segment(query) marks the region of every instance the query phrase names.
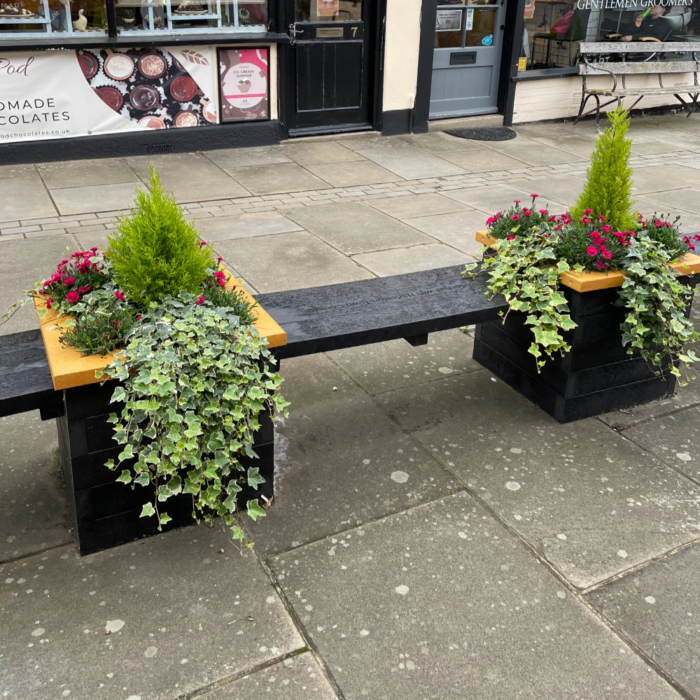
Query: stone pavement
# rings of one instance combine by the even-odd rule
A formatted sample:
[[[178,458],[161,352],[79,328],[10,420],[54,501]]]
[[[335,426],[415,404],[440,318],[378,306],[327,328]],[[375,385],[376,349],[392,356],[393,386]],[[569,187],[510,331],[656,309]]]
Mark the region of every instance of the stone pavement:
[[[700,697],[700,392],[693,384],[670,400],[562,427],[472,361],[469,329],[432,335],[428,347],[414,348],[401,341],[285,361],[282,368],[291,417],[278,427],[276,499],[266,518],[248,526],[256,549],[240,555],[220,529],[189,528],[82,558],[72,542],[53,426],[30,413],[0,420],[0,698],[14,700],[61,698],[120,700],[246,700],[264,696],[277,700],[570,699],[662,700]],[[593,124],[518,126],[518,139],[501,143],[469,143],[440,133],[387,139],[372,135],[285,143],[275,147],[156,157],[151,159],[206,238],[252,289],[262,292],[387,275],[468,261],[479,253],[472,236],[489,213],[535,191],[558,212],[570,205],[580,188],[595,135]],[[147,158],[0,167],[0,307],[5,307],[36,279],[46,275],[65,248],[104,244],[116,212],[132,202],[134,185],[147,176]],[[677,117],[633,121],[633,158],[639,209],[682,212],[686,232],[700,230],[700,122]],[[0,328],[0,334],[33,327],[37,322],[28,310]]]

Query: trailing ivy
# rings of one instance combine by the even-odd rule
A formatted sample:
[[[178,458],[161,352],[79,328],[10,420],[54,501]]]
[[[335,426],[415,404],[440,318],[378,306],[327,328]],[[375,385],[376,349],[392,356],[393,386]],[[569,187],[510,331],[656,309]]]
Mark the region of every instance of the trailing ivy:
[[[546,358],[571,349],[561,333],[577,327],[570,316],[567,300],[558,289],[559,274],[572,269],[566,261],[557,260],[556,252],[548,231],[533,227],[528,230],[520,230],[519,235],[511,240],[501,239],[493,245],[496,255],[485,258],[478,271],[476,263],[467,266],[463,274],[473,276],[479,272],[490,274],[489,291],[492,297],[502,293],[509,306],[509,311],[524,312],[525,323],[531,327],[534,339],[528,351],[536,358],[538,368],[544,366]]]
[[[244,486],[256,488],[265,481],[256,467],[243,467],[242,459],[256,456],[253,447],[254,433],[260,427],[259,416],[267,407],[274,413],[284,414],[287,404],[277,393],[282,380],[273,368],[274,360],[254,326],[244,324],[234,310],[216,306],[184,291],[178,297],[151,304],[119,358],[105,371],[106,375],[123,383],[113,391],[112,401],[123,403],[123,408],[108,419],[115,425],[115,440],[124,447],[116,462],[110,461],[107,467],[121,471],[118,481],[135,486],[153,485],[156,494],[153,502],[143,505],[142,517],[157,517],[159,528],[171,519],[166,510],[168,500],[179,494],[191,494],[195,518],[209,522],[221,515],[237,541],[245,538],[234,517],[239,512],[238,496]],[[244,506],[253,520],[265,515],[258,498],[249,500]]]

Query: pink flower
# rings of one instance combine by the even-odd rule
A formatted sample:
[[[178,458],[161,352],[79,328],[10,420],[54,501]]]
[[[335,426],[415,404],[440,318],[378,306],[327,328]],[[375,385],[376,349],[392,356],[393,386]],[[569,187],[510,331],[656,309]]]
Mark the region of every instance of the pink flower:
[[[516,214],[510,217],[512,221],[518,221],[520,218],[520,216]]]
[[[510,240],[508,241],[515,239],[515,235],[513,234],[512,234],[508,236],[507,240]]]
[[[71,286],[76,283],[74,282],[77,280],[73,277],[65,277],[63,280],[63,284],[66,286]]]
[[[205,241],[199,241],[198,245],[202,246],[206,246],[207,245]]]
[[[594,257],[597,256],[598,252],[599,252],[597,248],[592,245],[587,247],[587,253],[590,257]]]
[[[219,262],[219,263],[223,261],[223,258],[221,257],[217,257],[217,262]]]
[[[672,226],[671,222],[666,222],[665,225],[668,228],[672,228]]]
[[[61,274],[59,273],[54,273],[51,277],[51,281],[54,282],[60,281],[61,279]]]
[[[78,291],[73,290],[66,295],[66,299],[71,303],[75,303],[79,301],[80,297],[80,295]]]
[[[93,247],[90,249],[93,253],[94,252],[98,251],[98,247]]]
[[[42,286],[45,288],[51,285],[51,280],[45,280]]]
[[[646,221],[642,220],[640,225],[644,228],[646,228],[647,224]]]
[[[224,278],[219,278],[217,281],[218,286],[223,287],[224,287],[226,283]]]
[[[549,217],[548,221],[551,222],[555,221],[556,219],[556,215],[553,215]]]
[[[115,292],[115,297],[120,300],[123,301],[125,301],[125,297],[121,291],[117,290]]]
[[[195,301],[196,305],[201,305],[205,301],[205,297],[203,296],[199,296],[196,302]]]
[[[610,226],[606,224],[607,225],[602,226],[601,229],[603,232],[608,233],[609,233],[611,228]]]
[[[546,209],[542,209],[538,210],[539,214],[543,215],[547,215],[548,214],[548,210]]]
[[[591,222],[587,216],[583,216],[580,221],[581,221],[581,223],[587,224]]]
[[[534,198],[538,198],[539,196],[540,195],[535,193],[530,195],[534,200]]]
[[[522,201],[518,199],[513,200],[514,202],[514,203],[518,204]]]
[[[142,316],[140,315],[138,315],[136,320],[139,321],[141,320]]]
[[[115,320],[114,324],[114,328],[116,329],[118,328],[119,320]]]
[[[658,221],[658,219],[655,223],[655,227],[658,229],[664,227],[664,223],[662,221]]]
[[[47,301],[46,306],[47,310],[50,310],[52,307],[52,303],[54,300],[53,296],[52,298],[51,296]]]
[[[83,286],[79,287],[79,290],[80,294],[84,294],[88,293],[91,289],[91,286],[87,285],[85,286]]]
[[[599,216],[599,220],[603,222],[606,221],[606,217],[602,216]]]
[[[608,267],[607,263],[605,263],[602,261],[598,260],[596,263],[596,267],[599,269],[604,269]]]
[[[588,215],[593,213],[593,210],[591,209],[585,209],[584,212],[587,216]]]
[[[610,260],[612,258],[612,254],[609,250],[605,249],[606,250],[602,250],[601,253],[602,257],[606,259],[606,260]]]

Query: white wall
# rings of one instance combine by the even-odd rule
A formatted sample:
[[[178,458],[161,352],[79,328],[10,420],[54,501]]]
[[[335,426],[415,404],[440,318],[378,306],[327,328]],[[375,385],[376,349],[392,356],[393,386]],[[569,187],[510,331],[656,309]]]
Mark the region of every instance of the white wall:
[[[513,122],[518,123],[558,119],[576,116],[580,105],[582,90],[582,78],[577,76],[518,82],[516,89],[515,104]],[[681,105],[672,94],[665,96],[645,96],[636,108],[647,108],[665,105]],[[692,74],[667,74],[662,77],[664,86],[677,86],[692,85]],[[650,87],[659,87],[658,77],[652,76],[627,76],[627,88],[642,85]],[[606,76],[594,76],[588,78],[588,88],[605,88],[612,87],[612,79]],[[627,97],[622,103],[629,108],[638,97]],[[595,106],[595,98],[590,98],[586,106],[587,111]],[[601,97],[601,103],[611,98]],[[618,86],[621,87],[621,78],[618,77]],[[616,102],[608,107],[615,109]],[[680,89],[679,94],[687,100]]]
[[[413,107],[416,92],[420,36],[421,0],[388,0],[387,5],[383,110],[387,111],[409,109]]]

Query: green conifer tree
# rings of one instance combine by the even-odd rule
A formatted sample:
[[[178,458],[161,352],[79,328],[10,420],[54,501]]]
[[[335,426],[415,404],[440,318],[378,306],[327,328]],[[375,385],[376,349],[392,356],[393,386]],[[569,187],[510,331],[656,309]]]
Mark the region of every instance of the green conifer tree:
[[[579,219],[587,209],[592,209],[595,216],[604,216],[608,224],[616,231],[630,230],[637,222],[632,211],[631,190],[633,182],[629,159],[632,140],[625,137],[630,123],[629,113],[620,106],[614,111],[608,113],[609,127],[598,136],[587,174],[586,185],[571,211],[572,218]]]

